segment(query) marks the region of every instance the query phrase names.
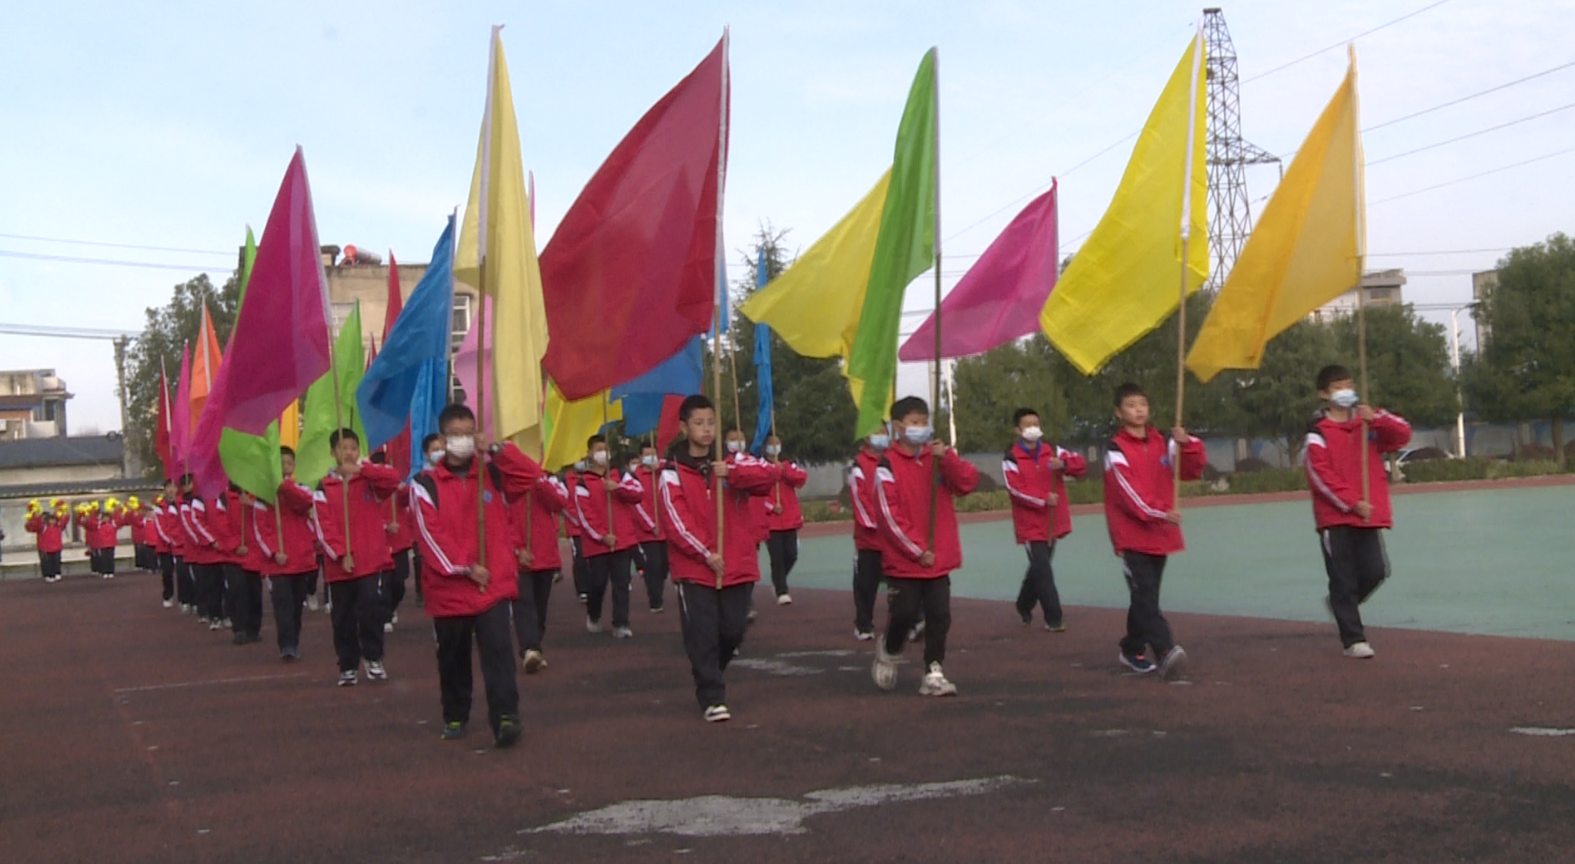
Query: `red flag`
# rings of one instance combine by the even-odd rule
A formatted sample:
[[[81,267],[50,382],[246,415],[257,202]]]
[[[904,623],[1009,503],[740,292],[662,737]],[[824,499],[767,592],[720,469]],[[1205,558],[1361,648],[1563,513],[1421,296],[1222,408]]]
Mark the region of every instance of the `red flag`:
[[[164,365],[164,360],[161,356],[161,368],[157,407],[157,427],[155,433],[155,451],[162,464],[164,475],[171,478],[178,476],[172,454],[172,446],[173,430],[169,399],[167,372]]]
[[[681,431],[681,425],[679,417],[679,410],[686,396],[681,395],[665,395],[664,399],[657,432],[657,452],[664,455],[670,446],[678,437]]]
[[[542,364],[566,398],[579,399],[641,375],[679,351],[690,338],[711,328],[718,282],[721,208],[726,158],[728,98],[727,36],[690,74],[650,109],[611,153],[564,216],[540,258],[545,307],[551,338]]]
[[[389,261],[388,295],[383,333],[383,337],[385,348],[398,316],[402,313],[403,302],[400,282],[394,253],[389,250]],[[385,445],[389,465],[397,470],[402,478],[410,475],[410,466],[411,434],[408,418],[403,430]],[[368,369],[372,363],[369,357]]]
[[[230,341],[228,355],[214,380],[207,406],[193,436],[191,464],[205,495],[224,488],[225,481],[217,447],[223,427],[259,437],[313,382],[329,370],[330,323],[324,274],[303,151],[297,146],[270,213]]]

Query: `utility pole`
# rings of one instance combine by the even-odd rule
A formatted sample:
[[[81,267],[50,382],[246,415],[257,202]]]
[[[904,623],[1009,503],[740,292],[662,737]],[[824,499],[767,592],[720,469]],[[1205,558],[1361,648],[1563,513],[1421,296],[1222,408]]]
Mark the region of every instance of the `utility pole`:
[[[1457,455],[1461,458],[1465,458],[1466,452],[1464,423],[1463,402],[1460,386],[1461,365],[1460,350],[1460,332],[1458,322],[1458,313],[1471,307],[1454,307],[1450,310],[1451,320],[1451,357],[1455,378],[1457,394],[1457,406],[1456,439]]]
[[[1235,50],[1221,8],[1206,8],[1203,26],[1206,50],[1208,127],[1206,151],[1209,191],[1209,240],[1211,251],[1210,279],[1206,287],[1216,291],[1223,285],[1251,231],[1252,223],[1245,174],[1246,165],[1280,163],[1280,158],[1242,139],[1237,61]]]

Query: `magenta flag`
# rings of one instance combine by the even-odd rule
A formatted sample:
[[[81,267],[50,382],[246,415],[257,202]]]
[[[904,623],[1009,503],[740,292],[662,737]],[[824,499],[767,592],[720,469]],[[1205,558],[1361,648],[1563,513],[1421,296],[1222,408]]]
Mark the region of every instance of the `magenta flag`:
[[[980,354],[1039,330],[1039,315],[1058,278],[1058,226],[1057,187],[1054,182],[1050,190],[1027,205],[991,244],[941,303],[942,327],[941,357],[954,358]],[[933,313],[901,347],[898,357],[904,362],[935,360],[935,317]]]
[[[228,347],[191,441],[190,464],[204,495],[224,488],[224,470],[217,447],[224,428],[260,437],[284,410],[330,368],[330,322],[322,262],[303,151],[298,146],[285,174],[263,234]]]
[[[167,469],[171,476],[177,477],[189,471],[190,423],[191,360],[189,344],[183,344],[183,349],[174,407],[172,411],[170,438],[171,458],[174,464]]]
[[[470,327],[453,360],[453,371],[466,395],[465,403],[475,410],[477,406],[476,393],[477,353],[477,340],[479,328],[479,318],[473,315]],[[486,355],[484,359],[485,387],[485,409],[489,409],[496,404],[491,356],[493,345],[493,336],[490,323],[493,319],[493,305],[491,297],[484,297],[489,325],[485,338]],[[491,428],[487,423],[486,414],[477,414],[477,427],[482,429]]]

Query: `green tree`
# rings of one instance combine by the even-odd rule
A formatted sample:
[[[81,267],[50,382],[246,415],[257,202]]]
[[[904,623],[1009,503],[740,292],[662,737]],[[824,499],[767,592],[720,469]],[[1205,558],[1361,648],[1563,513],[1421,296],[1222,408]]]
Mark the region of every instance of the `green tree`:
[[[1336,354],[1334,334],[1328,326],[1303,319],[1267,343],[1258,369],[1222,373],[1216,380],[1223,380],[1229,394],[1225,401],[1232,415],[1224,425],[1236,437],[1269,439],[1276,442],[1292,463],[1305,440],[1305,434],[1320,403],[1314,384],[1317,371],[1332,362]]]
[[[1551,421],[1558,464],[1564,465],[1563,422],[1575,400],[1575,333],[1575,240],[1558,232],[1542,243],[1514,249],[1499,262],[1497,285],[1475,313],[1485,335],[1464,382],[1470,408],[1484,418],[1502,423],[1544,418]]]
[[[158,393],[161,369],[167,370],[172,401],[178,381],[183,343],[195,345],[200,331],[203,305],[207,306],[221,344],[227,340],[236,315],[239,285],[237,272],[220,287],[214,286],[205,273],[174,287],[171,301],[161,308],[147,308],[145,329],[131,344],[127,351],[126,366],[129,424],[125,431],[126,445],[139,454],[147,477],[157,477],[164,469],[153,452],[157,421]]]
[[[1369,403],[1397,412],[1418,428],[1448,425],[1459,412],[1459,402],[1450,360],[1446,331],[1444,326],[1420,320],[1410,305],[1402,307],[1371,308],[1365,311],[1368,372],[1370,385]],[[1358,321],[1354,315],[1336,319],[1332,325],[1341,363],[1356,371],[1358,367]]]

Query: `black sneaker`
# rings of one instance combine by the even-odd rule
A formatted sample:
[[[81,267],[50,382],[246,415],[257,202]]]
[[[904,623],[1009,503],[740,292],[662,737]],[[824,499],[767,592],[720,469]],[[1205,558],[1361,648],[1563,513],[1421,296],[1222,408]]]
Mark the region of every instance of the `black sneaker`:
[[[500,721],[495,738],[495,748],[504,749],[514,746],[522,738],[523,728],[518,718],[511,716],[505,716]]]
[[[1118,651],[1118,660],[1124,666],[1138,674],[1147,674],[1156,671],[1157,666],[1142,653],[1135,656],[1130,656],[1124,651]]]
[[[1031,626],[1033,622],[1032,613],[1019,610],[1019,615],[1021,620],[1021,624],[1025,627]]]
[[[460,722],[446,722],[442,728],[441,733],[441,739],[445,741],[453,741],[463,739],[467,733],[466,723]]]

